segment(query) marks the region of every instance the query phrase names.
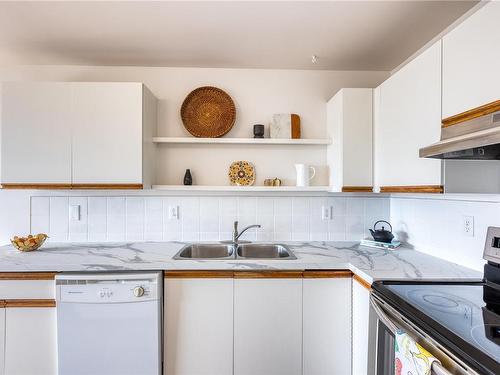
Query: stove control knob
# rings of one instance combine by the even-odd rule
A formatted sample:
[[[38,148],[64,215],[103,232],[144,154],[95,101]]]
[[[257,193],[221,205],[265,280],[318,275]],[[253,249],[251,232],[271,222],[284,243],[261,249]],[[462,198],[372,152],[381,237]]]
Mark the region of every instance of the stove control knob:
[[[141,297],[143,296],[145,292],[143,287],[139,286],[133,289],[133,293],[135,297]]]

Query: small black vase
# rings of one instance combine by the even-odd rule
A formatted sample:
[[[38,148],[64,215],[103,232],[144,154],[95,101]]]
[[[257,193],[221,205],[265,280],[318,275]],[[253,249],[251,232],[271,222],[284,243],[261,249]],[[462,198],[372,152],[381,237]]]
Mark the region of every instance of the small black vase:
[[[264,125],[260,124],[257,124],[253,126],[254,139],[255,138],[264,138]]]
[[[186,171],[184,177],[184,182],[183,180],[184,185],[192,185],[192,176],[190,170],[191,169],[186,169]]]

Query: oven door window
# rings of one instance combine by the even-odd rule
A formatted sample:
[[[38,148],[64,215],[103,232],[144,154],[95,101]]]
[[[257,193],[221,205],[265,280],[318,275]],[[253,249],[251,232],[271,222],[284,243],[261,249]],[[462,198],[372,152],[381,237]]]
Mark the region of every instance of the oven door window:
[[[384,375],[395,374],[395,339],[394,335],[390,329],[383,323],[379,319],[378,323],[377,346],[377,362],[376,375]]]

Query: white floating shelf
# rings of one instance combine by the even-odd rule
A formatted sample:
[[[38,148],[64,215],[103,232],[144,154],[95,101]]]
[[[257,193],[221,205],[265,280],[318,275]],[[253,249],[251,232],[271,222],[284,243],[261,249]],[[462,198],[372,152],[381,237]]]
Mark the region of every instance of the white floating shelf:
[[[266,138],[207,138],[185,137],[153,137],[153,143],[178,144],[250,144],[254,145],[258,144],[269,145],[328,145],[333,142],[329,139],[288,139]]]
[[[153,185],[151,189],[171,191],[196,191],[219,192],[269,192],[327,192],[331,189],[327,186],[311,186],[307,187],[285,186],[274,187],[272,186],[218,186],[196,185],[187,186],[183,185]]]

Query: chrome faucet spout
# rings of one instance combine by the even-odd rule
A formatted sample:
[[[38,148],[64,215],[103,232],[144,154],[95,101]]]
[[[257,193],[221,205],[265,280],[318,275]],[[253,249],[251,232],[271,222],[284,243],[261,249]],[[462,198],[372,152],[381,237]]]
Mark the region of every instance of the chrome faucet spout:
[[[241,232],[238,232],[238,221],[235,221],[234,224],[232,236],[232,241],[233,243],[237,243],[242,234],[248,230],[252,228],[262,228],[260,227],[262,226],[257,224],[248,226],[241,230]]]

